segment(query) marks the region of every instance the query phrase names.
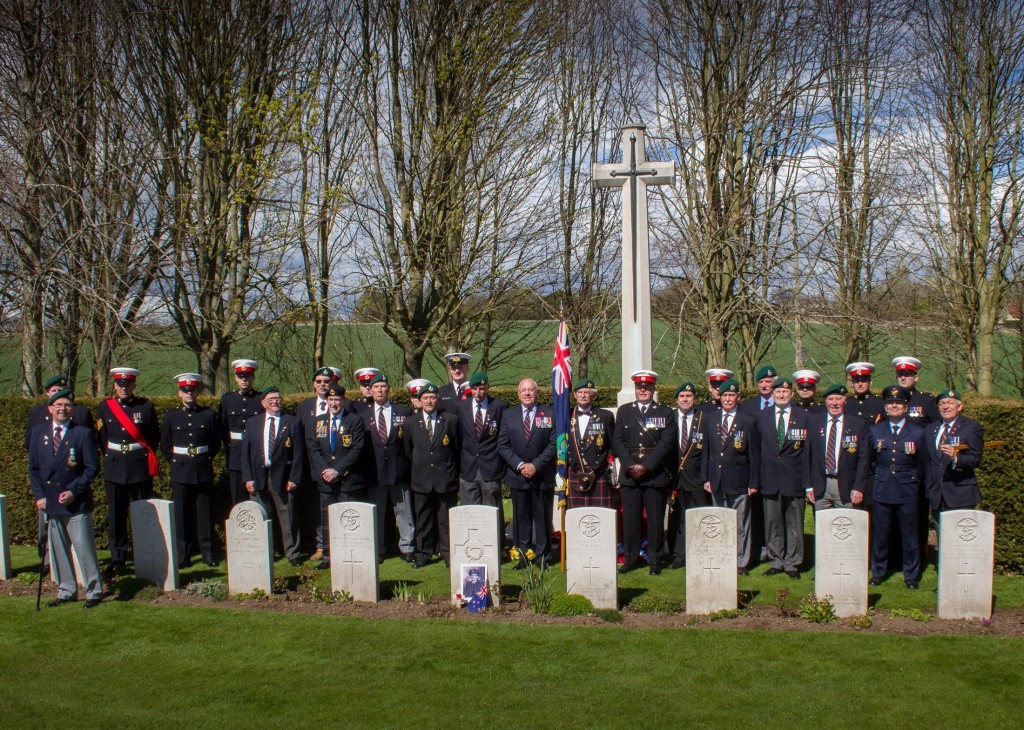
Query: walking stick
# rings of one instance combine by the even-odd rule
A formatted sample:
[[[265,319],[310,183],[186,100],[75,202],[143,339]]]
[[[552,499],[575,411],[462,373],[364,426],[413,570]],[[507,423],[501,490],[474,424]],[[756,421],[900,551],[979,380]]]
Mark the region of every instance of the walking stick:
[[[37,591],[36,613],[40,611],[42,586],[45,570],[45,562],[42,556],[40,558],[41,561]],[[49,537],[48,533],[49,517],[45,512],[45,527],[44,531],[45,537],[43,555],[49,554]]]

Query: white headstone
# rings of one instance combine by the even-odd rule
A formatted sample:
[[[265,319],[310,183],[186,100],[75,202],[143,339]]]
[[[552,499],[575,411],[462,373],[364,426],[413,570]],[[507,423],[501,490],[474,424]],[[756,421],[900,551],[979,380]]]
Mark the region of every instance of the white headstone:
[[[686,522],[686,613],[691,614],[705,614],[720,610],[737,609],[737,553],[738,515],[736,510],[718,507],[688,509],[684,515]]]
[[[465,564],[483,564],[487,566],[488,580],[491,584],[491,605],[498,605],[500,601],[499,591],[494,591],[494,583],[499,582],[500,570],[500,551],[499,526],[500,514],[497,507],[480,505],[468,505],[449,509],[449,541],[451,601],[455,604],[460,603],[456,596],[462,591],[461,566]]]
[[[269,595],[273,589],[273,526],[261,504],[254,501],[243,501],[233,508],[226,523],[227,563],[229,594],[250,593],[257,588]]]
[[[136,500],[131,503],[131,519],[133,539],[133,552],[136,577],[150,581],[163,590],[177,590],[180,586],[178,568],[178,556],[173,505],[173,501],[160,499]]]
[[[622,340],[622,388],[617,397],[618,405],[634,401],[634,388],[629,376],[636,370],[652,368],[650,276],[647,187],[674,184],[675,162],[654,162],[646,160],[644,124],[636,123],[624,126],[621,131],[622,163],[594,164],[592,171],[592,179],[596,187],[621,187],[623,191],[621,336]]]
[[[0,579],[5,580],[10,580],[13,574],[12,571],[10,548],[9,527],[6,500],[6,496],[0,493]]]
[[[868,537],[868,514],[862,510],[838,508],[820,510],[815,515],[815,593],[819,601],[828,595],[831,599],[838,617],[862,616],[867,614],[869,560]]]
[[[976,510],[952,510],[940,514],[939,542],[938,617],[954,619],[990,618],[992,611],[995,517],[993,513]]]
[[[582,595],[590,599],[595,608],[615,609],[618,605],[617,586],[616,514],[614,509],[591,507],[572,508],[566,512],[566,551],[567,593]]]
[[[331,505],[328,510],[331,576],[332,591],[347,591],[356,601],[377,602],[379,593],[378,548],[376,533],[376,506],[370,503],[356,502],[345,502]]]

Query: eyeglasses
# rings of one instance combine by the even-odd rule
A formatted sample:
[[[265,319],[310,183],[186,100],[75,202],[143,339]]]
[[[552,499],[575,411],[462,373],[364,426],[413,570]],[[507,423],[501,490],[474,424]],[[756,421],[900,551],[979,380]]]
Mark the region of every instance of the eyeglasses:
[[[316,384],[323,385],[330,385],[333,381],[330,379],[321,379],[319,378],[314,380],[315,385]]]

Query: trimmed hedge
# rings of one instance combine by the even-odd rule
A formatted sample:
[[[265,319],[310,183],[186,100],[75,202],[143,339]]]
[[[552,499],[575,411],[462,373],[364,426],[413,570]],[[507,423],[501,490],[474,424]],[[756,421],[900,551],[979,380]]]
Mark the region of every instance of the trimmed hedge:
[[[982,508],[996,514],[996,566],[1004,572],[1017,573],[1024,571],[1024,491],[1019,487],[1024,481],[1024,401],[967,397],[964,414],[984,423],[986,440],[1005,440],[1005,447],[986,449],[978,476],[983,496]],[[35,508],[28,485],[27,456],[23,448],[24,428],[29,410],[35,402],[16,397],[0,398],[0,492],[7,495],[9,527],[13,544],[30,544],[35,542],[37,520]],[[228,492],[223,453],[215,459],[215,495],[214,513],[219,521],[228,512]],[[95,518],[97,541],[100,548],[105,548],[107,541],[107,514],[102,475],[93,484],[96,500]],[[164,462],[154,490],[160,497],[171,499],[167,467]],[[168,410],[180,404],[175,397],[152,398],[160,418]],[[491,395],[511,403],[518,403],[515,388],[491,388]],[[299,403],[312,394],[285,395],[285,409],[292,413]],[[597,404],[613,409],[615,391],[605,387]],[[658,388],[660,402],[673,404],[674,386]],[[396,388],[393,392],[395,402],[408,404],[408,394]],[[88,405],[95,416],[98,400],[81,398],[78,402]],[[216,408],[218,398],[204,395],[199,402]],[[550,402],[550,388],[541,388],[540,402]]]

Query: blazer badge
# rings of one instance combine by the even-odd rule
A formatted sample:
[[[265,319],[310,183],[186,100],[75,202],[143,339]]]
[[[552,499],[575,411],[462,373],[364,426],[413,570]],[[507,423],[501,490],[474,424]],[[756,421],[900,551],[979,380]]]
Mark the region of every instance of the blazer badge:
[[[598,448],[603,448],[604,444],[604,438],[603,434],[599,433],[596,437],[595,442]]]
[[[341,440],[342,444],[345,448],[351,448],[353,441],[353,436],[350,434],[342,434]]]
[[[450,444],[450,440],[448,434],[444,434],[442,441],[442,445],[444,446],[448,446]]]

